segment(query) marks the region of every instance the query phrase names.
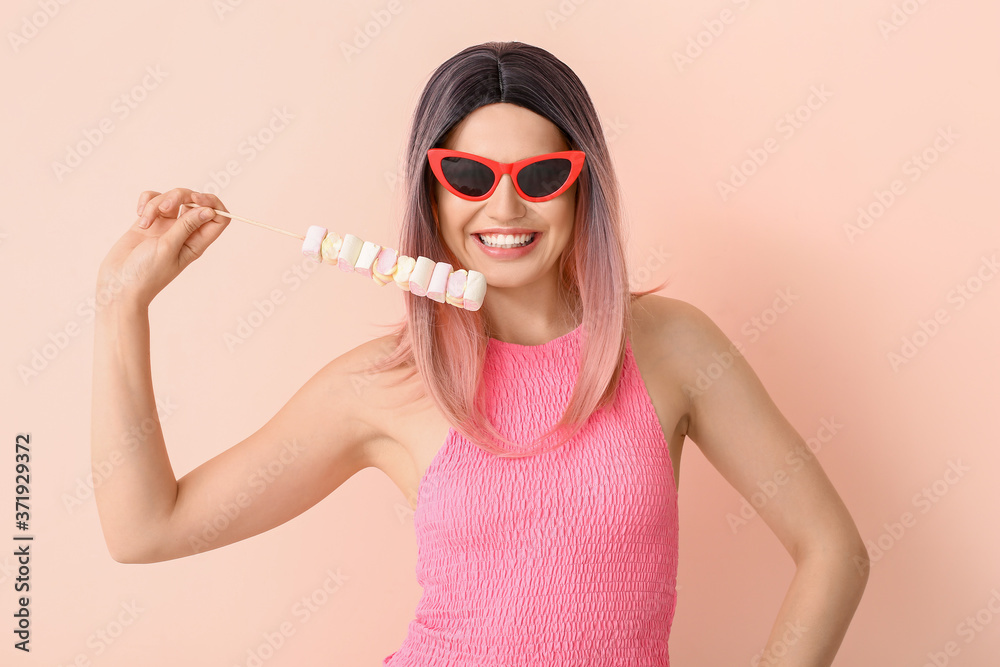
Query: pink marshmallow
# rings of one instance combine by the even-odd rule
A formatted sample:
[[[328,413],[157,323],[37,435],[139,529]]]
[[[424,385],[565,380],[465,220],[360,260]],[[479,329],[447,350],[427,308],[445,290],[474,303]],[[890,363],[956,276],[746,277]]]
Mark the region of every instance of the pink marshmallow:
[[[464,302],[463,295],[465,290],[467,278],[467,270],[461,269],[452,273],[448,279],[447,288],[446,301],[451,305],[459,307],[463,307]]]

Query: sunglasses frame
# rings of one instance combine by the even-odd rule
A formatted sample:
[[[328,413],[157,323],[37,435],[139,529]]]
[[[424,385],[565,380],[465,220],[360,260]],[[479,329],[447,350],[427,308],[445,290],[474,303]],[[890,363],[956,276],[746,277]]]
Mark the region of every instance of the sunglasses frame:
[[[432,148],[427,151],[431,169],[440,184],[454,195],[469,201],[482,201],[489,198],[497,188],[503,175],[509,173],[515,189],[521,198],[533,202],[543,202],[556,198],[571,187],[575,183],[583,168],[585,157],[584,151],[571,150],[548,153],[531,157],[512,163],[502,163],[469,153],[441,148]],[[537,162],[554,158],[570,160],[571,170],[564,184],[557,191],[542,197],[532,197],[523,192],[518,184],[517,177],[522,169]],[[494,182],[488,192],[482,196],[474,197],[462,193],[452,186],[444,176],[440,163],[446,157],[458,157],[472,160],[489,168],[494,173]]]

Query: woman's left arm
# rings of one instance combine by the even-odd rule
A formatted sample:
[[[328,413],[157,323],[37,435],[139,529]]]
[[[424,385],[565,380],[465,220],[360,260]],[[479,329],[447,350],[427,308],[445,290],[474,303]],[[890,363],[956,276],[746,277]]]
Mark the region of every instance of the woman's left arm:
[[[756,510],[784,546],[797,567],[758,664],[773,667],[830,667],[867,584],[869,563],[865,545],[845,505],[803,439],[781,413],[739,350],[703,312],[688,303],[671,300],[659,302],[669,313],[670,335],[660,339],[674,348],[671,354],[686,385],[685,392],[690,399],[688,434],[708,460],[743,497],[748,499],[767,485],[769,498]]]

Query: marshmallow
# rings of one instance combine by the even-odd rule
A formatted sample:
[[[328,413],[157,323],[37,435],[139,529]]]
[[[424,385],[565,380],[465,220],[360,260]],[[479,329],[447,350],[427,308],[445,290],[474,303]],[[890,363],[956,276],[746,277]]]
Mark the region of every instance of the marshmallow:
[[[364,242],[357,236],[350,234],[345,234],[338,260],[338,267],[345,272],[353,272]]]
[[[448,279],[446,294],[446,302],[451,305],[459,307],[463,307],[463,294],[465,290],[468,272],[463,269],[451,273]]]
[[[486,283],[484,275],[478,271],[470,270],[468,274],[463,297],[463,308],[470,311],[478,311],[482,304],[486,289]]]
[[[370,278],[372,277],[372,266],[381,248],[380,246],[369,241],[365,241],[360,252],[357,260],[355,264],[355,271]]]
[[[351,234],[346,234],[342,237],[321,226],[314,225],[309,227],[302,245],[303,255],[325,263],[338,266],[342,271],[358,273],[372,278],[381,287],[392,281],[401,289],[409,291],[415,295],[474,311],[481,307],[486,289],[484,275],[476,271],[462,269],[454,271],[452,265],[446,262],[435,262],[426,257],[415,258],[398,254],[396,250],[363,240]]]
[[[416,262],[412,257],[402,255],[398,257],[395,269],[393,273],[393,279],[397,286],[404,290],[409,291],[410,289],[409,281]]]
[[[372,270],[372,277],[375,282],[381,286],[384,286],[394,279],[392,275],[395,269],[397,261],[397,253],[395,249],[389,248],[382,248],[379,252]]]
[[[427,288],[436,262],[420,255],[417,259],[409,280],[410,292],[415,295],[423,297],[427,295]]]
[[[314,225],[309,227],[302,245],[302,254],[320,262],[321,260],[321,245],[323,240],[327,233],[327,229],[323,227]]]
[[[334,265],[338,265],[338,258],[343,241],[339,235],[330,231],[323,240],[321,246],[322,262]]]
[[[447,290],[448,280],[453,268],[452,265],[444,262],[437,262],[434,267],[431,278],[428,284],[427,297],[442,304],[445,300],[445,293]]]

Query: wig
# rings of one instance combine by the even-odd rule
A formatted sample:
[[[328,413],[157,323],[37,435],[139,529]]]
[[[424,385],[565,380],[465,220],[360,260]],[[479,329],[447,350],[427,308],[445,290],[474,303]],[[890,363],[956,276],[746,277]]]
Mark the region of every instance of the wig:
[[[439,237],[432,209],[433,177],[426,156],[428,149],[439,146],[451,129],[477,108],[503,102],[518,105],[544,117],[559,128],[570,149],[584,151],[587,157],[577,183],[573,235],[559,262],[563,296],[581,324],[580,364],[572,395],[560,420],[528,445],[517,443],[516,451],[510,451],[513,442],[499,434],[484,414],[480,384],[491,326],[483,311],[470,311],[405,294],[405,317],[395,330],[396,344],[393,353],[374,366],[374,372],[410,365],[420,375],[425,389],[458,433],[495,455],[515,458],[540,453],[539,443],[553,443],[543,451],[551,451],[574,436],[594,412],[614,402],[623,366],[631,300],[659,289],[664,285],[644,292],[629,291],[618,184],[597,112],[582,82],[569,67],[544,49],[516,42],[488,42],[464,49],[438,67],[425,86],[414,112],[403,168],[404,199],[399,248],[404,255],[449,258],[455,269],[464,268]]]

